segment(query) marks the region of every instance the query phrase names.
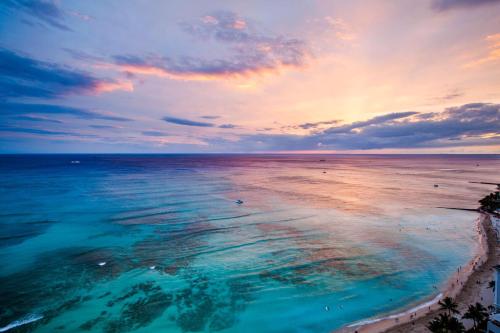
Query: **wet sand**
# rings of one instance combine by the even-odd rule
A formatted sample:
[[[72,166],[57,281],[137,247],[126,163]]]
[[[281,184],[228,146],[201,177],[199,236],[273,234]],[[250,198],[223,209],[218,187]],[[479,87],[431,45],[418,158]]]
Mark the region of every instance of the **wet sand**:
[[[480,302],[486,307],[492,304],[493,298],[493,291],[488,286],[489,281],[493,280],[493,267],[500,263],[499,252],[497,245],[496,234],[488,214],[482,213],[476,221],[479,236],[479,240],[475,257],[465,266],[461,267],[448,281],[445,288],[441,293],[437,293],[428,300],[400,313],[380,318],[369,319],[336,331],[344,333],[352,332],[365,333],[400,333],[411,332],[420,333],[429,332],[426,326],[439,312],[438,300],[447,296],[453,297],[459,305],[458,310],[463,314],[466,310],[468,305]],[[466,327],[470,325],[467,321],[463,321]]]

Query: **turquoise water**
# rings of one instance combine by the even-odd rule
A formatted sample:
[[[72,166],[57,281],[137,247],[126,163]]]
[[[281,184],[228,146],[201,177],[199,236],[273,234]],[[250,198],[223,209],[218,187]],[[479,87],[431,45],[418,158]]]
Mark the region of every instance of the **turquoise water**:
[[[457,267],[472,258],[476,246],[475,213],[435,208],[441,206],[475,208],[477,200],[492,189],[486,185],[472,184],[468,181],[492,181],[500,168],[500,156],[345,156],[145,155],[26,155],[0,157],[0,330],[25,322],[8,332],[329,332],[355,321],[396,311],[434,296]]]

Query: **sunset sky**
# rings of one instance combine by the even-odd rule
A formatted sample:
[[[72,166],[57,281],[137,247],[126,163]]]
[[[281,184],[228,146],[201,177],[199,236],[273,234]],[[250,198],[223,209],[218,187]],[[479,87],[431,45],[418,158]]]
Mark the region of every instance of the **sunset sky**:
[[[268,152],[424,153],[500,153],[500,0],[451,0],[251,1],[125,1],[1,0],[0,8],[0,153],[115,152],[119,153]]]

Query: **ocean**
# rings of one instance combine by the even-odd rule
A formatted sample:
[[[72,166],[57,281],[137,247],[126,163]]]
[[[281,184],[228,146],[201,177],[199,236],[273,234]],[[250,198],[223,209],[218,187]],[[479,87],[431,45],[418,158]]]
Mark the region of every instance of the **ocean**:
[[[477,246],[476,213],[438,207],[476,208],[478,200],[493,190],[494,186],[470,182],[499,181],[500,155],[2,155],[0,162],[0,332],[242,332],[329,332],[358,321],[397,312],[433,298],[457,269],[473,257]]]

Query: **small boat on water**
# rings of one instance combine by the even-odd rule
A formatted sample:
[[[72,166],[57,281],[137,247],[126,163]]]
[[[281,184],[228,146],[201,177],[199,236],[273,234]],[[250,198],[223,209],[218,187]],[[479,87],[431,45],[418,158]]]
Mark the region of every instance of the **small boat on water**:
[[[239,205],[244,203],[243,202],[243,201],[239,199],[234,202]]]

